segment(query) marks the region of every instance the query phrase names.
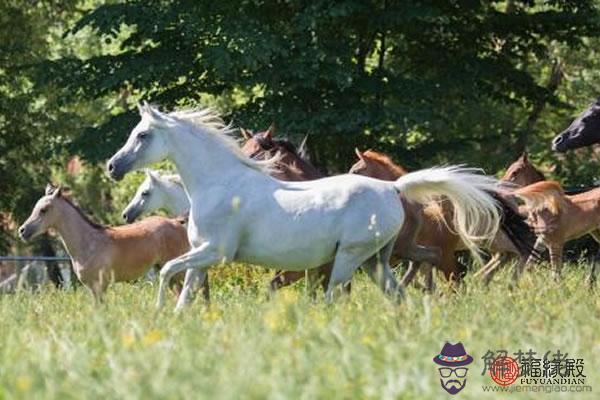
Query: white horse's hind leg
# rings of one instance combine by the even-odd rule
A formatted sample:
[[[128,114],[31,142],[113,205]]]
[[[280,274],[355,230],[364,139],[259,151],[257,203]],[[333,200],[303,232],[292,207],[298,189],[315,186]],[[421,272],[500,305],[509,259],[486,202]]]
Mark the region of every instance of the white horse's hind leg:
[[[333,300],[335,290],[339,285],[344,284],[350,281],[354,272],[372,255],[364,252],[358,252],[352,249],[346,249],[340,245],[336,253],[333,267],[325,296],[327,302],[332,302]]]
[[[179,296],[177,304],[175,310],[177,311],[183,309],[189,302],[192,296],[192,294],[204,284],[207,274],[206,269],[195,269],[191,268],[186,271],[185,279],[182,290]]]
[[[403,287],[397,283],[394,274],[389,265],[389,260],[394,247],[395,239],[394,237],[388,244],[381,249],[379,253],[371,257],[365,264],[364,268],[373,282],[377,284],[385,294],[391,297],[396,301],[399,301],[403,299],[404,295]]]
[[[157,303],[158,308],[163,306],[167,286],[172,277],[179,272],[189,268],[197,268],[205,271],[209,267],[220,262],[223,258],[216,249],[212,247],[208,241],[197,247],[192,249],[188,252],[172,260],[168,261],[160,271],[160,276],[159,293]],[[189,285],[193,285],[195,275],[190,273],[190,279],[185,279],[188,286],[188,290],[183,289],[179,299],[185,303],[185,300],[181,300],[181,296],[190,292]],[[188,278],[188,273],[185,277]]]

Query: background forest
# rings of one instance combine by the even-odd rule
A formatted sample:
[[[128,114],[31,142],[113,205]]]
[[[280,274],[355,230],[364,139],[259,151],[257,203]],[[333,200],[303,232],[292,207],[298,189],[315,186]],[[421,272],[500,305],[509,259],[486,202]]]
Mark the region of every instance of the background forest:
[[[314,164],[332,174],[346,171],[354,160],[354,147],[384,151],[409,170],[449,162],[483,167],[488,173],[498,173],[526,149],[543,171],[568,186],[593,184],[598,175],[599,157],[589,148],[564,156],[550,152],[550,139],[569,124],[571,119],[600,94],[600,2],[596,0],[496,1],[456,0],[339,0],[285,0],[199,1],[7,0],[0,2],[0,251],[5,254],[15,246],[14,224],[24,221],[48,180],[65,183],[73,192],[75,199],[101,223],[120,223],[119,213],[142,176],[134,174],[118,185],[108,181],[103,171],[105,159],[119,147],[137,121],[136,101],[147,100],[168,110],[186,106],[215,106],[236,125],[258,131],[275,122],[279,134],[298,142],[309,133],[309,151]],[[48,252],[48,240],[37,242],[35,251]]]

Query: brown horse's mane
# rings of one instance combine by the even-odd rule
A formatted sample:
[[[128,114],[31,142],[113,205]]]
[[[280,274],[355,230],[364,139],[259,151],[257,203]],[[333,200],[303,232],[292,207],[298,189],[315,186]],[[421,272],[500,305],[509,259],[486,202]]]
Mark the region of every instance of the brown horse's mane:
[[[386,155],[373,150],[367,150],[362,154],[367,158],[385,165],[395,173],[399,175],[405,175],[408,173],[404,168],[399,165],[394,163],[389,156]]]
[[[515,194],[525,199],[533,209],[548,208],[553,214],[557,214],[560,212],[562,200],[565,198],[565,194],[560,184],[555,181],[542,181],[527,186],[516,191]]]
[[[99,230],[103,230],[108,228],[106,225],[100,224],[93,221],[81,210],[81,208],[76,205],[70,198],[66,196],[61,193],[60,198],[62,199],[78,213],[85,222],[93,228]]]

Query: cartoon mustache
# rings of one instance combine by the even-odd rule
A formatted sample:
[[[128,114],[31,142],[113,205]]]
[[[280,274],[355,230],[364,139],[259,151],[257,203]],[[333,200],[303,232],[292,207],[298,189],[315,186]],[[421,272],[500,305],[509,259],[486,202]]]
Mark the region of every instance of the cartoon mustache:
[[[460,389],[464,386],[464,382],[463,382],[456,380],[452,379],[454,380],[449,380],[444,383],[443,384],[444,387],[449,388],[455,387],[459,389]]]

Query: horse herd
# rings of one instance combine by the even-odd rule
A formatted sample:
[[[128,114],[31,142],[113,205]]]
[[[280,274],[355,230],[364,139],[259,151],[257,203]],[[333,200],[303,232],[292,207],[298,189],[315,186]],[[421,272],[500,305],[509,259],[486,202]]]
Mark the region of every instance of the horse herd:
[[[453,285],[464,276],[466,268],[457,262],[456,251],[467,250],[482,264],[482,249],[494,254],[478,273],[487,284],[508,256],[516,256],[512,284],[516,283],[525,265],[539,260],[545,246],[549,249],[553,275],[559,279],[564,242],[590,233],[600,243],[600,188],[576,194],[566,193],[557,182],[548,182],[523,153],[500,180],[482,174],[477,170],[455,166],[427,169],[409,173],[385,155],[371,150],[363,152],[356,150],[357,160],[347,174],[326,177],[311,164],[302,146],[298,149],[287,140],[275,138],[274,127],[258,133],[240,129],[244,142],[241,147],[233,137],[233,130],[212,109],[190,110],[165,113],[146,103],[138,105],[141,119],[121,149],[107,163],[108,174],[118,182],[126,173],[168,158],[174,163],[180,175],[168,175],[150,170],[122,215],[127,225],[111,227],[93,223],[60,188],[50,185],[18,232],[25,242],[52,228],[59,234],[71,258],[75,274],[99,302],[111,282],[137,280],[156,264],[161,264],[158,305],[163,306],[167,285],[178,294],[177,309],[184,307],[197,289],[209,300],[208,268],[215,265],[236,261],[277,269],[270,286],[273,291],[305,277],[312,294],[320,283],[329,302],[338,288],[349,292],[352,275],[360,267],[391,299],[402,300],[404,287],[409,284],[423,263],[427,290],[432,288],[432,267],[438,268]],[[567,146],[570,137],[583,134],[596,114],[587,110],[587,117],[580,117],[554,141],[554,147]],[[410,261],[409,269],[398,283],[390,267],[402,260]],[[167,211],[171,218],[152,216],[132,222],[161,208]],[[589,282],[595,282],[595,262],[591,263]]]

